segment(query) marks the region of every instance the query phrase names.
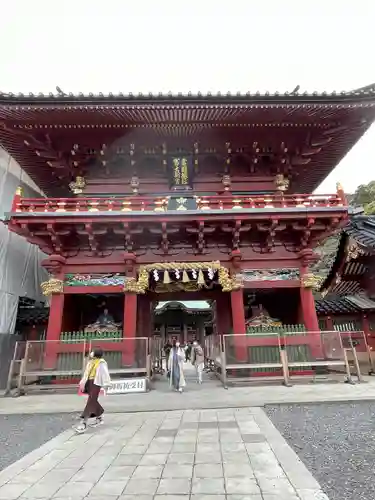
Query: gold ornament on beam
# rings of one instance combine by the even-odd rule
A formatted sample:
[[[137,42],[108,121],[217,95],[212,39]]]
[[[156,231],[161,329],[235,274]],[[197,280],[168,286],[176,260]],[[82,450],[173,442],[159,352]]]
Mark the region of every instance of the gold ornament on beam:
[[[309,288],[314,290],[318,290],[322,284],[323,280],[323,278],[312,273],[306,273],[308,274],[304,274],[301,278],[301,285],[305,288]]]
[[[50,278],[48,281],[41,283],[41,287],[43,295],[45,296],[49,296],[52,294],[58,294],[63,293],[63,285],[64,285],[62,280],[55,278]]]
[[[69,187],[73,194],[82,194],[83,191],[86,185],[86,184],[85,180],[83,176],[76,176],[75,181],[70,182]]]
[[[286,192],[289,187],[289,179],[285,178],[283,174],[277,174],[274,181],[276,186],[276,189],[281,192]]]
[[[140,269],[140,273],[139,274],[138,279],[134,278],[130,278],[125,281],[124,292],[130,293],[143,294],[146,292],[149,287],[149,271],[144,269]]]
[[[201,287],[195,283],[185,283],[173,282],[168,284],[158,283],[155,289],[156,294],[157,293],[166,293],[183,291],[186,292],[195,292],[201,290]]]
[[[176,199],[176,203],[178,204],[176,210],[180,211],[187,210],[187,207],[184,205],[187,203],[188,199],[183,197],[180,197]]]
[[[209,269],[218,272],[218,282],[221,287],[223,292],[230,292],[242,288],[242,283],[235,277],[230,276],[229,271],[226,267],[222,266],[218,260],[214,262],[207,262],[185,263],[187,262],[175,263],[177,262],[151,264],[140,266],[138,279],[134,278],[131,278],[126,281],[124,288],[124,292],[142,294],[146,293],[146,292],[149,287],[149,274],[155,270],[160,271],[174,271],[177,269],[181,271],[199,271],[205,271]]]
[[[348,262],[351,260],[355,260],[359,257],[364,254],[364,252],[359,246],[356,241],[352,240],[351,240],[348,246],[347,254],[347,258],[346,261]]]

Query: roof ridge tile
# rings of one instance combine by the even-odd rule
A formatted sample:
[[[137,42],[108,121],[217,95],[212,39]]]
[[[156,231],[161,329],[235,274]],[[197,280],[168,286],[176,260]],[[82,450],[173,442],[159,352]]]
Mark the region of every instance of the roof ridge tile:
[[[105,100],[106,99],[135,99],[139,98],[146,99],[174,99],[178,98],[183,99],[201,99],[234,98],[245,99],[254,98],[265,99],[286,98],[293,100],[300,98],[313,98],[350,97],[375,96],[375,84],[359,89],[347,91],[306,91],[302,92],[298,89],[292,92],[288,91],[281,92],[277,90],[271,92],[268,90],[261,92],[259,90],[252,92],[249,90],[245,92],[238,91],[216,92],[208,91],[204,93],[200,91],[183,93],[179,91],[175,92],[169,91],[167,93],[159,92],[140,92],[136,93],[130,92],[126,93],[120,92],[116,93],[110,92],[106,93],[100,92],[95,93],[91,92],[84,93],[80,91],[76,93],[71,92],[65,93],[58,87],[55,93],[50,92],[47,94],[30,92],[27,94],[0,91],[0,99],[10,100],[15,99],[60,99],[64,100],[75,99],[82,99],[86,100],[92,98]]]

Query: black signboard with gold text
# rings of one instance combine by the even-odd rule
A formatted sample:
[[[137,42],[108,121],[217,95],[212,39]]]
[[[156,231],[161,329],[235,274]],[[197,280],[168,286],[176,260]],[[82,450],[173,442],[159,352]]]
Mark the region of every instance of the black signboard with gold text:
[[[171,158],[171,163],[169,167],[171,187],[176,190],[182,190],[191,189],[192,185],[191,183],[192,171],[192,163],[191,159],[187,156],[175,156]]]

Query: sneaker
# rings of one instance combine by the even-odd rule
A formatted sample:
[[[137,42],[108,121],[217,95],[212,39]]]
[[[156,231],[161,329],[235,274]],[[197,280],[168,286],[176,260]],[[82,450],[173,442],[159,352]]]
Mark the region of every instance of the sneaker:
[[[74,429],[77,434],[82,434],[87,430],[87,426],[86,423],[82,423],[80,424],[76,427]]]
[[[183,389],[181,388],[179,388],[178,392],[181,393],[183,392]]]
[[[94,421],[90,424],[88,424],[92,427],[96,427],[103,424],[104,422],[102,417],[96,417]]]

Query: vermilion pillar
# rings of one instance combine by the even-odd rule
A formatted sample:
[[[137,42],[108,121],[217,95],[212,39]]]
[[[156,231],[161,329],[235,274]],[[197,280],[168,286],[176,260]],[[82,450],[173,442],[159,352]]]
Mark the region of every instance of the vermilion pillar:
[[[319,331],[319,323],[315,307],[315,302],[312,290],[311,288],[307,288],[301,287],[300,291],[302,319],[307,330],[312,331]]]
[[[320,359],[324,357],[324,353],[322,344],[318,318],[316,313],[315,300],[313,294],[313,287],[315,283],[314,275],[309,271],[309,267],[319,259],[319,256],[313,252],[311,248],[305,248],[300,253],[300,268],[301,286],[300,291],[301,319],[309,333],[309,343],[312,357],[316,359]]]
[[[124,339],[123,359],[123,363],[127,366],[133,366],[135,361],[135,353],[136,347],[135,342],[137,322],[136,323],[137,313],[137,295],[133,293],[125,293],[124,308],[123,335]]]
[[[300,290],[301,308],[301,313],[302,319],[306,329],[309,331],[311,353],[313,357],[318,358],[323,357],[323,352],[320,334],[319,322],[318,319],[315,306],[315,302],[312,289],[305,287],[301,286]]]
[[[152,304],[148,296],[144,297],[144,308],[142,312],[143,318],[143,331],[142,336],[144,336],[150,338],[153,336],[154,330],[153,316],[152,315],[151,308]]]
[[[334,327],[333,320],[331,316],[327,316],[326,321],[326,330],[329,331],[334,331]]]
[[[58,343],[62,328],[64,305],[64,296],[63,292],[58,294],[52,294],[51,298],[50,309],[48,324],[46,335],[46,341],[44,365],[46,369],[57,369]]]
[[[230,305],[229,294],[220,292],[216,298],[216,330],[220,335],[225,334],[229,334],[231,330],[232,322],[231,306]]]
[[[245,314],[243,295],[242,289],[235,291],[231,292],[231,298],[232,320],[233,331],[234,335],[241,334],[245,335],[246,331]],[[234,337],[235,346],[236,360],[242,362],[247,361],[247,351],[246,340],[238,337]]]

